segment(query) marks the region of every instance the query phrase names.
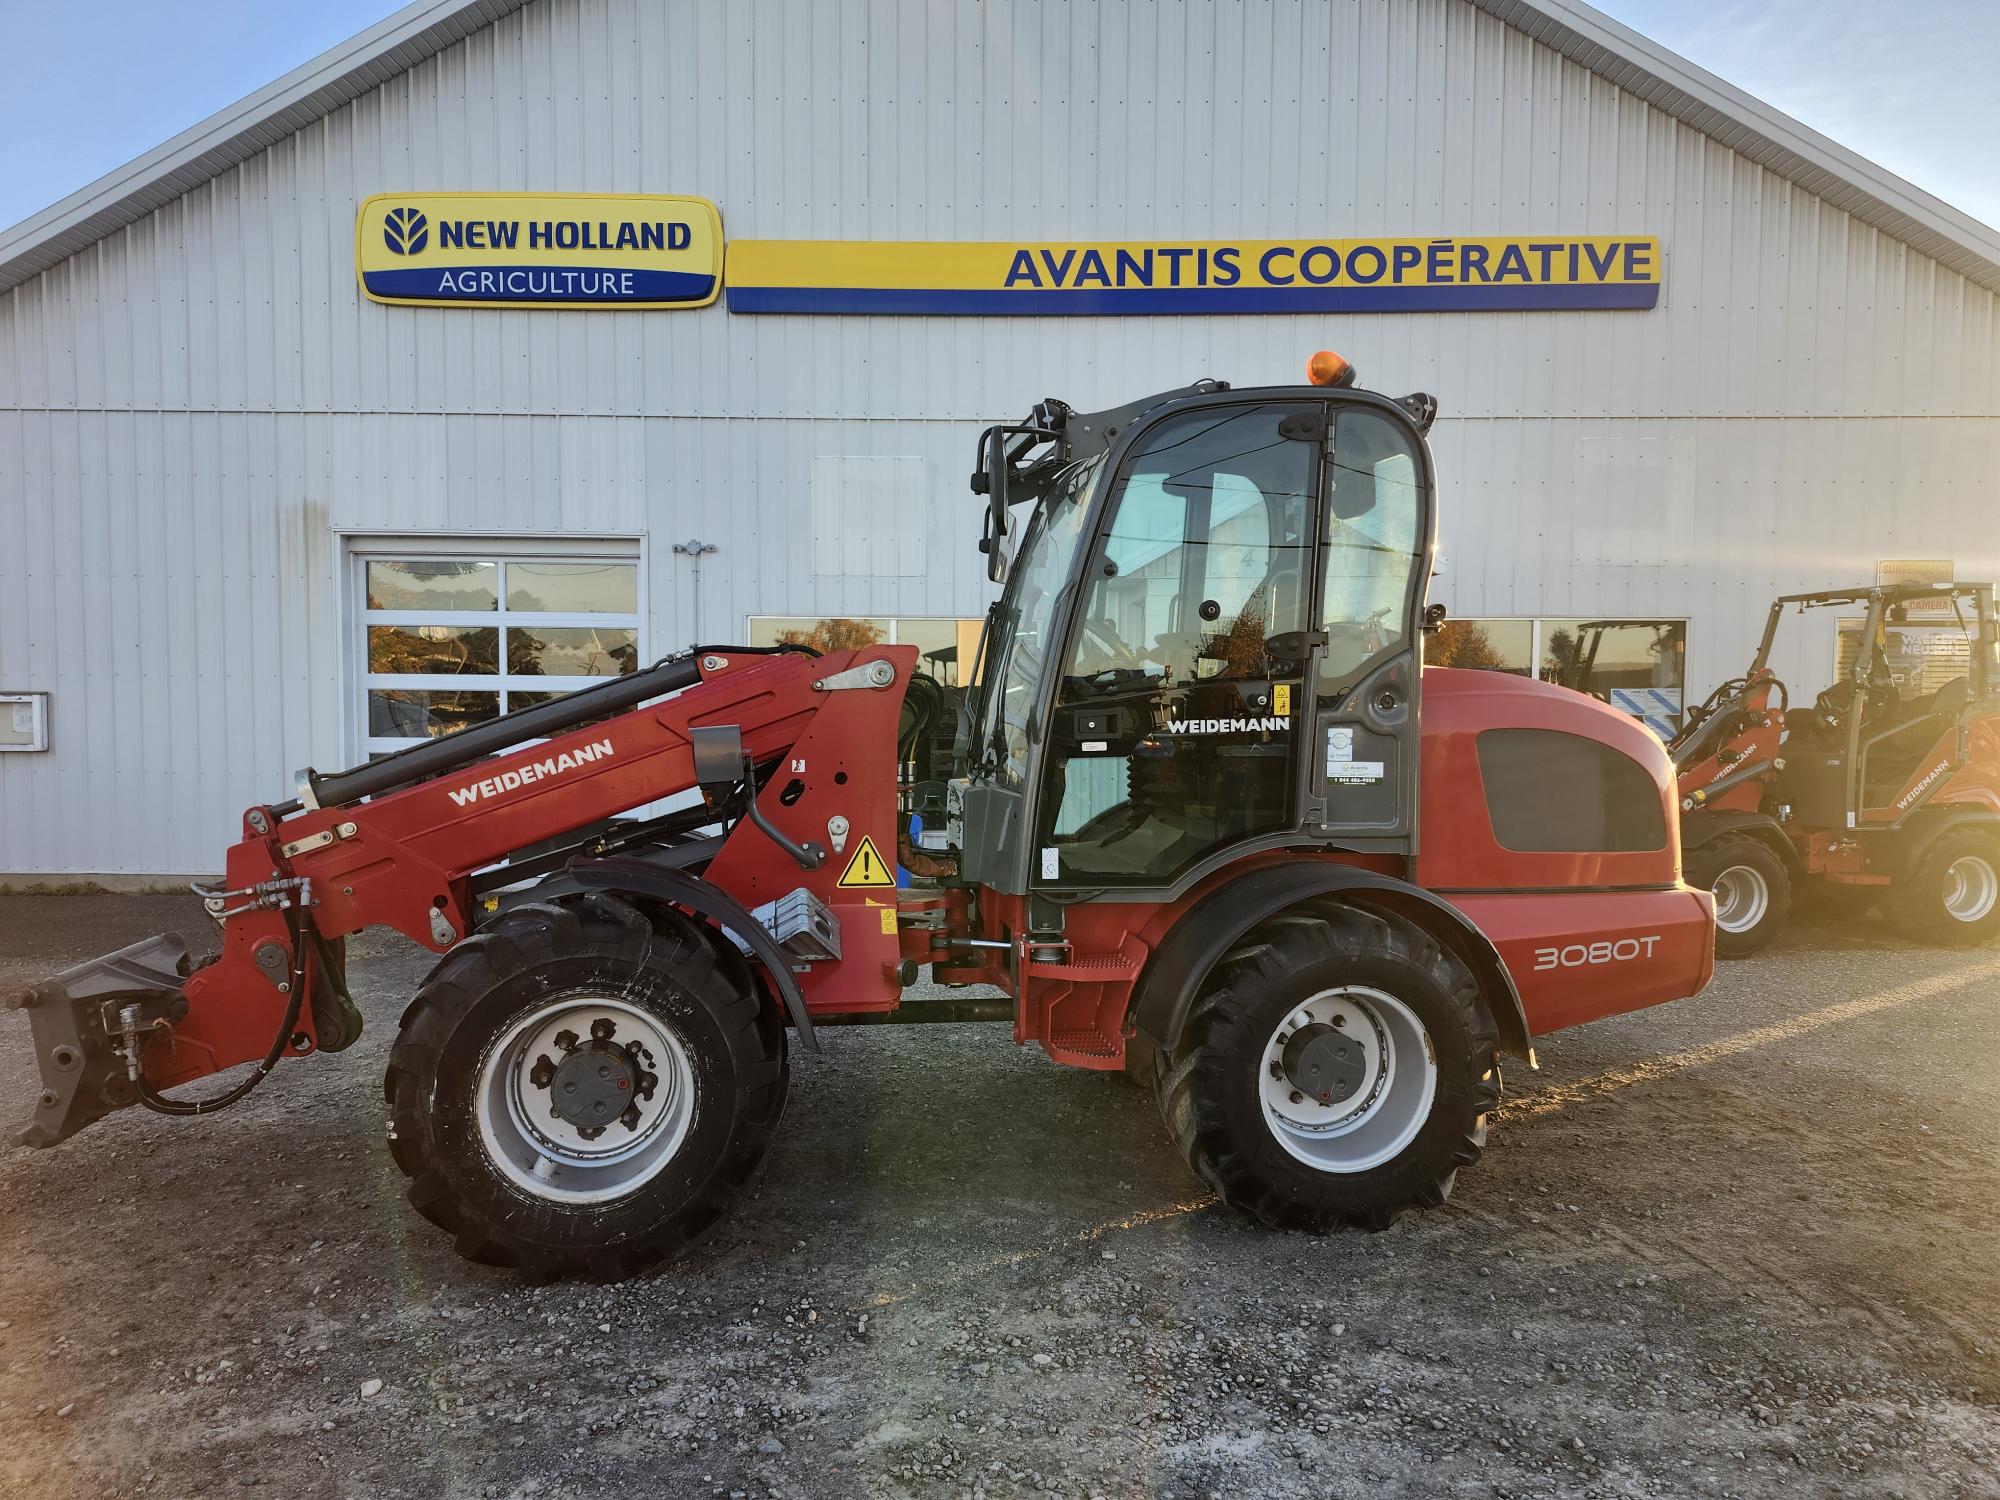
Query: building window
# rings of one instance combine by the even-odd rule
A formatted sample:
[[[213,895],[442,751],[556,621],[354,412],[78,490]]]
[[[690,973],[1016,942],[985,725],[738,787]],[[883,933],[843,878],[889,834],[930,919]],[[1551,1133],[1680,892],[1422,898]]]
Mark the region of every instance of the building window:
[[[1610,746],[1572,734],[1535,729],[1493,729],[1476,736],[1477,753],[1489,816],[1498,844],[1515,852],[1607,852],[1656,851],[1666,846],[1666,827],[1660,791],[1645,767]]]
[[[750,616],[747,622],[748,645],[805,644],[823,652],[852,650],[880,644],[916,644],[920,650],[918,669],[948,688],[967,685],[964,674],[977,656],[984,620],[977,618],[931,617],[842,617]]]
[[[1524,676],[1534,675],[1535,652],[1534,621],[1509,619],[1449,619],[1427,642],[1424,653],[1425,665],[1497,671]]]
[[[1677,619],[1611,618],[1470,618],[1449,620],[1426,644],[1425,664],[1499,671],[1538,678],[1594,695],[1642,721],[1663,738],[1670,738],[1683,724],[1686,663],[1686,621]]]
[[[409,554],[371,551],[356,557],[360,628],[362,750],[370,758],[442,736],[602,680],[636,671],[645,659],[639,605],[639,566],[636,556]]]

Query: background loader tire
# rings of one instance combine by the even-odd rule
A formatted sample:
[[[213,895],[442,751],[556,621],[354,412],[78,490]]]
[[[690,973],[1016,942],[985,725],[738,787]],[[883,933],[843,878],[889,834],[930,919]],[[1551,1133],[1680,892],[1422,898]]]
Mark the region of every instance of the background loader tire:
[[[1765,843],[1756,838],[1724,836],[1691,852],[1686,858],[1688,884],[1714,892],[1716,899],[1716,952],[1719,958],[1744,958],[1764,948],[1786,926],[1791,902],[1791,877],[1783,860]]]
[[[1917,859],[1905,876],[1884,889],[1880,903],[1883,913],[1898,930],[1916,942],[1950,946],[1973,946],[1990,941],[2000,930],[2000,838],[1978,829],[1945,834]]]
[[[1162,1116],[1191,1168],[1231,1205],[1273,1227],[1322,1233],[1343,1224],[1381,1230],[1408,1208],[1443,1204],[1460,1169],[1475,1162],[1485,1145],[1487,1116],[1500,1097],[1495,1025],[1468,970],[1425,933],[1398,918],[1332,902],[1308,903],[1257,926],[1219,962],[1197,998],[1175,1056],[1160,1058],[1157,1085]],[[1295,1022],[1330,1010],[1343,1024],[1325,1023],[1319,1041],[1374,1040],[1382,1088],[1364,1099],[1365,1080],[1333,1107],[1360,1111],[1323,1136],[1283,1126],[1283,1111],[1313,1111],[1274,1070],[1274,1052],[1285,1038],[1311,1040],[1319,1021]],[[1266,1079],[1284,1090],[1267,1098]]]
[[[783,1109],[789,1079],[785,1035],[772,1007],[760,999],[746,965],[717,949],[693,922],[668,908],[649,915],[616,896],[594,894],[509,909],[444,956],[408,1008],[385,1075],[393,1154],[417,1211],[454,1236],[458,1253],[476,1262],[513,1267],[535,1276],[623,1277],[684,1251],[719,1219],[749,1183],[766,1154]],[[614,1110],[626,1104],[635,1123],[582,1124],[554,1117],[557,1097],[574,1113],[579,1088]]]
[[[1873,911],[1883,895],[1883,888],[1878,886],[1840,884],[1818,877],[1802,883],[1795,893],[1795,909],[1804,909],[1814,916],[1830,922],[1857,922],[1863,920]]]

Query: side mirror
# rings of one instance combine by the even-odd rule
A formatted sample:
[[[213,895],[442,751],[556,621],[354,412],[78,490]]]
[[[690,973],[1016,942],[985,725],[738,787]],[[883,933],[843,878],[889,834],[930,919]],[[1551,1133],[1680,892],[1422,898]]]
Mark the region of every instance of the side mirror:
[[[1011,562],[1011,548],[1006,539],[1008,528],[1008,490],[1009,472],[1006,439],[1003,429],[993,428],[986,433],[982,475],[989,508],[984,547],[987,557],[987,570],[990,581],[1004,584]]]

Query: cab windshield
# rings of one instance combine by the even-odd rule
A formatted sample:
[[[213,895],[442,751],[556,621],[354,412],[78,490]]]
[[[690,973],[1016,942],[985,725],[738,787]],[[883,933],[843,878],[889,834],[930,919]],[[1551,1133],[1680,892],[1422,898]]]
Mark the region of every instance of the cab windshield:
[[[1029,744],[1027,725],[1033,711],[1046,653],[1060,644],[1061,620],[1058,606],[1069,585],[1104,458],[1100,455],[1066,469],[1053,480],[1048,494],[1028,524],[1020,551],[994,623],[994,638],[987,656],[986,685],[980,720],[977,759],[991,764],[999,785],[1017,787],[1024,783]]]

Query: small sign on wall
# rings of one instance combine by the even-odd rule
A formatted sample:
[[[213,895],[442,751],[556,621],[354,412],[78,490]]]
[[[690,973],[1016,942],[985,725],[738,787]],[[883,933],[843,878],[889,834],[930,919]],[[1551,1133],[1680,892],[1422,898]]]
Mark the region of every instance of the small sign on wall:
[[[1877,585],[1883,587],[1910,585],[1926,585],[1945,589],[1954,581],[1955,565],[1953,559],[1893,559],[1877,561]],[[1907,617],[1950,620],[1954,617],[1954,602],[1947,593],[1935,599],[1912,599],[1905,603]]]
[[[48,694],[41,692],[26,693],[0,693],[0,752],[39,752],[48,749]]]

